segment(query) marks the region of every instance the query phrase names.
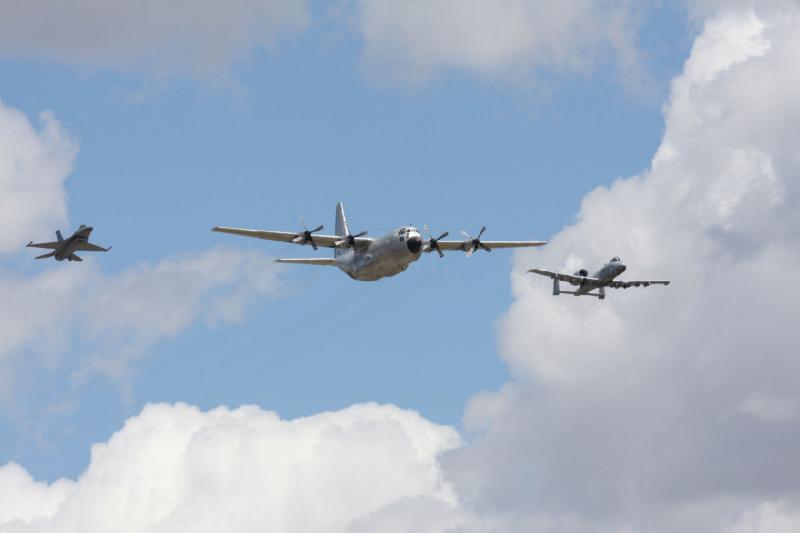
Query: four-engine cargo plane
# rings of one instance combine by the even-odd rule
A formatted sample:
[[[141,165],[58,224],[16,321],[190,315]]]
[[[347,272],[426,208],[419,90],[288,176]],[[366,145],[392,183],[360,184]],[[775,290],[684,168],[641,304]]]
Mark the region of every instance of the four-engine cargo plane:
[[[373,238],[366,237],[366,231],[351,235],[341,202],[336,205],[336,222],[335,235],[318,235],[323,225],[309,231],[302,219],[304,230],[300,232],[267,231],[224,227],[213,227],[212,231],[303,245],[311,245],[315,250],[319,247],[334,248],[334,258],[278,259],[277,262],[297,264],[336,266],[355,280],[373,281],[402,272],[412,263],[419,259],[422,253],[435,251],[443,258],[443,251],[462,250],[469,256],[480,249],[490,252],[495,248],[508,248],[542,246],[545,241],[481,241],[485,226],[474,239],[464,231],[465,240],[445,241],[446,232],[436,238],[423,239],[418,228],[410,226],[400,227],[381,237]]]
[[[63,238],[60,230],[56,230],[57,241],[44,243],[37,243],[29,242],[27,246],[36,248],[49,249],[54,251],[36,257],[35,259],[41,259],[50,257],[54,257],[58,261],[62,261],[66,259],[69,261],[82,261],[82,259],[73,252],[80,251],[93,251],[106,252],[110,250],[110,247],[104,248],[88,242],[88,240],[93,228],[85,225],[81,225],[71,236],[66,239]]]
[[[634,281],[616,281],[615,279],[625,271],[627,267],[618,257],[614,257],[590,277],[586,269],[582,269],[572,274],[561,273],[538,269],[532,269],[527,271],[553,278],[553,294],[558,295],[562,293],[578,296],[584,295],[597,297],[601,300],[605,298],[605,287],[617,289],[622,288],[656,285],[669,285],[670,281],[662,280]],[[575,291],[560,290],[560,281],[564,281],[578,287]],[[598,289],[597,293],[591,291]]]

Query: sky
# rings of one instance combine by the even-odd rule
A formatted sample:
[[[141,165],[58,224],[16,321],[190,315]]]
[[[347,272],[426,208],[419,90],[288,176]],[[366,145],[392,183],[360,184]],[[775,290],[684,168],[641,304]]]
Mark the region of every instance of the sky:
[[[4,5],[0,25],[0,481],[0,532],[45,531],[459,531],[789,532],[800,528],[800,369],[793,337],[800,295],[787,277],[800,257],[797,118],[800,6],[791,0],[636,4],[609,0],[419,1],[355,0],[330,3],[274,0],[140,2],[87,0]],[[332,231],[336,201],[344,202],[351,230],[377,236],[408,223],[455,235],[487,226],[486,239],[543,239],[550,244],[535,251],[426,255],[400,275],[373,283],[355,282],[335,269],[277,265],[272,260],[327,252],[209,232],[216,225],[293,231],[304,220]],[[672,286],[614,292],[604,300],[551,296],[551,283],[524,273],[528,268],[593,269],[617,254],[628,264],[627,278],[671,278]],[[92,241],[114,249],[76,263],[36,261],[24,245],[83,224],[95,226]]]

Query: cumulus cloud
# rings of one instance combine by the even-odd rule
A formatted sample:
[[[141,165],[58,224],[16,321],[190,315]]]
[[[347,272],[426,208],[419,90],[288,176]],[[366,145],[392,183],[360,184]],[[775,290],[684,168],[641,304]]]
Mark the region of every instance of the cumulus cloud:
[[[64,224],[67,218],[66,195],[63,186],[64,181],[71,171],[77,151],[77,143],[60,125],[51,112],[45,112],[40,115],[40,130],[36,129],[24,114],[0,102],[0,193],[0,253],[18,250],[30,235],[48,233],[54,228]]]
[[[0,495],[14,495],[15,506],[0,504],[0,532],[67,531],[171,532],[271,531],[311,533],[343,531],[353,522],[399,500],[423,498],[447,507],[454,501],[450,489],[441,477],[436,458],[443,451],[460,444],[456,430],[426,421],[419,414],[384,405],[364,404],[293,420],[282,420],[275,414],[250,405],[231,410],[222,407],[204,413],[189,405],[149,405],[106,442],[93,446],[89,468],[76,482],[61,480],[51,485],[34,483],[21,467],[11,464],[0,468]]]
[[[232,62],[255,48],[270,45],[280,34],[302,30],[307,24],[307,6],[305,0],[233,0],[222,3],[211,0],[143,0],[84,0],[69,2],[46,0],[34,2],[5,2],[0,20],[0,56],[41,58],[80,66],[145,69],[161,74],[186,74],[203,77],[219,74]]]
[[[800,160],[797,156],[800,77],[800,8],[726,11],[707,21],[680,76],[673,82],[663,141],[648,171],[591,192],[583,200],[577,222],[559,232],[542,251],[517,255],[513,276],[515,302],[499,327],[502,352],[517,379],[498,393],[477,396],[466,411],[466,426],[486,434],[472,446],[453,454],[446,467],[464,501],[487,512],[551,521],[554,530],[724,531],[744,513],[739,530],[780,531],[763,524],[784,523],[798,513],[800,425],[796,416],[800,368],[794,336],[800,289],[785,279],[800,261]],[[551,294],[551,281],[524,273],[529,267],[540,266],[569,270],[598,267],[616,254],[629,264],[625,278],[672,278],[673,286],[612,292],[604,302]],[[779,518],[770,504],[785,497]]]
[[[498,76],[522,79],[541,67],[585,72],[611,54],[626,68],[636,64],[635,29],[636,16],[628,2],[608,0],[569,0],[556,3],[536,0],[415,0],[400,2],[388,0],[357,0],[356,5],[357,28],[365,43],[364,58],[369,69],[378,76],[415,83],[425,80],[443,70],[454,69],[486,76]]]

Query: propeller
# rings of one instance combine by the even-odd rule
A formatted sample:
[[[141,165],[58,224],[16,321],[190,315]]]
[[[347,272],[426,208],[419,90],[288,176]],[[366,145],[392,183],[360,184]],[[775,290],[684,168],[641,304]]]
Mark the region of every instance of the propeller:
[[[476,238],[471,237],[466,231],[462,230],[461,233],[465,238],[464,245],[464,250],[469,258],[477,249],[482,249],[488,252],[493,251],[489,247],[482,243],[480,239],[487,227],[482,226],[481,230]]]
[[[444,255],[438,244],[439,240],[443,239],[449,235],[449,232],[445,232],[438,237],[437,238],[433,238],[429,228],[426,224],[424,229],[428,236],[428,241],[427,245],[428,247],[427,251],[431,251],[435,250],[439,255],[442,259]]]
[[[323,229],[323,225],[320,225],[316,228],[312,230],[308,229],[304,221],[303,217],[300,217],[300,222],[304,229],[303,233],[299,233],[290,241],[297,244],[310,244],[315,251],[319,248],[313,240],[313,233],[317,232]]]
[[[355,235],[349,234],[342,239],[338,241],[334,244],[336,247],[340,247],[346,245],[351,248],[355,249],[356,239],[357,238],[367,235],[368,231],[363,231]]]

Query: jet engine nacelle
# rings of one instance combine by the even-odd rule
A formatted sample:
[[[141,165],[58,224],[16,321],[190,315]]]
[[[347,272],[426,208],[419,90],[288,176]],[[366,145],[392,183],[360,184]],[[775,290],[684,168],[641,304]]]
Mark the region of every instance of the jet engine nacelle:
[[[579,277],[584,277],[584,278],[588,276],[588,270],[584,269],[581,269],[577,271],[572,275]],[[580,283],[574,282],[570,282],[571,285],[576,286],[580,285]]]

